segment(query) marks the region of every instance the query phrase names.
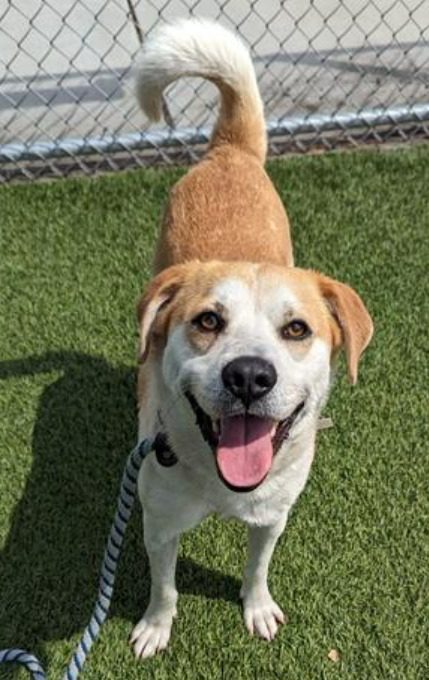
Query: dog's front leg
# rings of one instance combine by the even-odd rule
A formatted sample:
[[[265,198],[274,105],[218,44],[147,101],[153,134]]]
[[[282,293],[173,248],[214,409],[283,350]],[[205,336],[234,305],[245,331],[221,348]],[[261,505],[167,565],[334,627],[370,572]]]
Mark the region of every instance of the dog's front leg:
[[[248,560],[244,572],[243,583],[240,593],[243,600],[244,618],[246,626],[251,634],[255,634],[267,640],[272,640],[276,634],[279,623],[284,623],[284,615],[279,606],[275,603],[270,594],[267,581],[269,564],[277,541],[284,529],[287,517],[283,517],[276,525],[261,527],[249,527],[248,532],[249,537]]]
[[[152,542],[150,538],[152,532],[149,527],[148,517],[145,515],[145,543],[150,565],[151,581],[150,603],[143,617],[133,630],[130,639],[131,644],[137,657],[144,659],[163,651],[167,646],[170,636],[173,620],[176,614],[177,592],[175,582],[175,576],[179,538],[173,538],[160,545]]]

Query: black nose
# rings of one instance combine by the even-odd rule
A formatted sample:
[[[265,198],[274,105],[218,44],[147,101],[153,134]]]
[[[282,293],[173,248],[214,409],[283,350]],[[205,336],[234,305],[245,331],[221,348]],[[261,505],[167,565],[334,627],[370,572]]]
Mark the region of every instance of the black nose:
[[[225,366],[222,372],[222,380],[227,390],[242,401],[244,405],[248,408],[252,402],[260,398],[269,393],[276,383],[277,379],[277,374],[273,365],[269,362],[261,358],[253,356],[242,356],[232,361]]]

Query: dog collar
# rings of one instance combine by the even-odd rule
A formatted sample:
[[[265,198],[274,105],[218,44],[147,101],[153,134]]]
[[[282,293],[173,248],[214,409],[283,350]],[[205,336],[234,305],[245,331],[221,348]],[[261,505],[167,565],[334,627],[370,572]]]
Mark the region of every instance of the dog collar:
[[[159,433],[156,438],[154,444],[154,451],[158,462],[161,466],[166,467],[171,467],[175,465],[178,461],[176,454],[175,454],[168,443],[167,436],[163,433]]]

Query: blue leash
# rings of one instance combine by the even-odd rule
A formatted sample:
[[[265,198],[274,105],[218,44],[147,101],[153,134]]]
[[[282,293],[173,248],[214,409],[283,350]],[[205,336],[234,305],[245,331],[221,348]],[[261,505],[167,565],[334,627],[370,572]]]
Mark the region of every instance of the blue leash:
[[[62,680],[76,680],[108,614],[113,595],[113,589],[118,561],[122,544],[135,499],[138,476],[143,461],[150,452],[157,449],[157,438],[153,439],[147,438],[135,447],[129,455],[123,475],[116,513],[111,529],[103,560],[98,596],[91,619],[83,634],[81,639],[65,673]],[[32,675],[34,680],[46,680],[46,674],[36,657],[21,649],[11,648],[0,651],[0,663],[16,663],[25,667]]]

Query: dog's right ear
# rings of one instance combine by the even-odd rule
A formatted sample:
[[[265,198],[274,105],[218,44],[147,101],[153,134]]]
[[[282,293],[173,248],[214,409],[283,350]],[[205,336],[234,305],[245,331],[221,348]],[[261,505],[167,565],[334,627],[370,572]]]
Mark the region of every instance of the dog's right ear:
[[[138,359],[138,363],[144,363],[149,353],[150,344],[155,322],[159,313],[169,305],[173,300],[182,286],[188,272],[188,265],[174,265],[164,270],[153,279],[143,294],[137,306],[137,314],[139,326],[139,336]]]

